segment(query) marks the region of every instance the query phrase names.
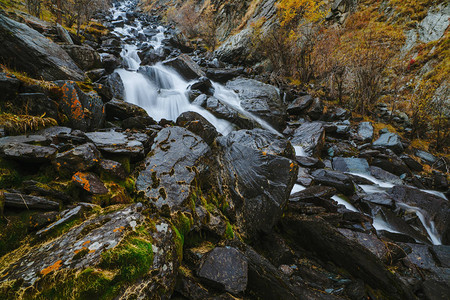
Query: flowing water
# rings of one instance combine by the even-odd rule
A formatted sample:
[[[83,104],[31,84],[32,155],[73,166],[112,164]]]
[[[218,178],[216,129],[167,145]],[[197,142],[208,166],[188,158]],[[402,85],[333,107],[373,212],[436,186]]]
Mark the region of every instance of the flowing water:
[[[141,60],[138,55],[138,47],[152,47],[157,54],[162,52],[162,42],[166,37],[164,27],[160,26],[154,28],[158,33],[142,41],[135,38],[139,35],[144,36],[144,29],[141,21],[137,19],[130,25],[114,28],[114,33],[123,40],[121,55],[124,63],[124,67],[115,71],[119,74],[124,84],[126,101],[137,105],[145,109],[151,117],[157,121],[164,119],[175,121],[181,113],[191,111],[199,113],[211,123],[221,134],[226,135],[236,128],[232,123],[218,118],[205,109],[189,102],[186,92],[191,82],[185,80],[174,70],[159,63],[147,67],[141,72]],[[280,135],[266,122],[246,111],[241,106],[239,96],[233,91],[220,84],[213,82],[213,86],[215,90],[214,97],[240,113],[257,122],[263,128]],[[433,244],[440,244],[440,238],[432,221],[420,209],[399,203],[402,208],[414,212],[425,227],[429,237]],[[379,180],[367,174],[352,174],[365,178],[374,184],[359,186],[368,194],[385,192],[395,184]],[[111,9],[113,19],[117,20],[121,18],[126,19],[126,12],[134,7],[134,1],[126,1]],[[386,230],[395,233],[399,233],[379,215],[373,216],[373,225],[376,230]],[[331,198],[351,211],[360,211],[343,197],[336,195]],[[306,156],[304,149],[299,146],[295,146],[296,156]],[[304,186],[295,184],[290,194],[305,190]],[[426,190],[424,191],[446,199],[445,195],[439,192]]]

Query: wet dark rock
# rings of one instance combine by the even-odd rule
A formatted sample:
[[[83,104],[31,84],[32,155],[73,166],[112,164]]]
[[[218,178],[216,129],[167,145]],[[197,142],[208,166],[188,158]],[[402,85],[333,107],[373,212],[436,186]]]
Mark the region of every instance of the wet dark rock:
[[[247,262],[243,254],[237,249],[230,247],[217,247],[210,251],[206,256],[197,273],[199,277],[206,279],[214,283],[219,286],[224,290],[234,294],[238,294],[246,290],[248,278],[248,267]]]
[[[55,199],[56,200],[61,201],[64,203],[70,203],[72,200],[72,196],[65,193],[48,185],[43,184],[33,180],[28,180],[23,182],[23,191],[29,194],[47,197],[51,199]]]
[[[24,135],[12,136],[8,136],[0,138],[0,146],[7,146],[8,144],[15,143],[35,144],[44,145],[49,145],[51,141],[48,137],[43,134],[41,134],[35,133],[37,134]]]
[[[335,157],[332,162],[333,168],[335,171],[345,172],[363,174],[370,174],[369,164],[368,164],[366,159],[360,158],[351,158],[339,157]]]
[[[23,210],[27,209],[27,210],[31,209],[46,210],[59,210],[59,203],[54,201],[49,200],[46,198],[38,196],[26,195],[18,193],[14,193],[4,192],[4,200],[3,198],[5,208],[15,208]]]
[[[324,128],[321,123],[317,122],[313,122],[311,123],[305,123],[295,130],[293,136],[290,140],[293,146],[302,146],[305,152],[308,156],[315,156],[319,155],[322,148],[324,144],[324,140],[325,134]]]
[[[449,187],[449,184],[447,179],[447,175],[438,171],[433,171],[432,177],[433,181],[433,188],[440,191],[447,191]]]
[[[207,103],[208,96],[204,94],[201,94],[192,101],[192,104],[195,105],[203,107],[206,107]]]
[[[209,145],[210,145],[214,142],[215,138],[219,136],[219,134],[214,126],[202,116],[198,113],[194,112],[184,112],[178,117],[176,121],[177,125],[185,128],[194,133],[198,135]]]
[[[337,194],[337,190],[335,188],[326,186],[313,186],[300,191],[295,193],[291,195],[289,201],[294,202],[306,202],[311,201],[315,198],[330,198],[336,194]]]
[[[397,176],[380,168],[375,166],[371,166],[370,169],[370,174],[374,177],[380,180],[387,182],[389,182],[395,185],[401,185],[403,184],[403,180],[399,179],[401,178]]]
[[[400,154],[404,149],[403,145],[400,138],[397,134],[388,132],[380,135],[380,137],[374,142],[373,143],[373,147],[376,148],[386,148],[390,149],[396,153],[396,154]]]
[[[123,82],[119,74],[115,72],[114,72],[105,78],[99,81],[103,84],[102,94],[103,93],[105,97],[109,100],[113,98],[120,99],[120,100],[124,99],[124,97],[125,91]]]
[[[312,103],[310,107],[307,112],[307,115],[313,120],[318,120],[322,117],[324,108],[322,103],[319,98],[315,98]]]
[[[64,27],[59,24],[57,24],[56,27],[57,33],[59,38],[65,43],[71,45],[69,44],[74,44],[74,43],[69,33]]]
[[[134,104],[126,102],[122,100],[117,99],[113,99],[106,103],[105,106],[106,115],[106,119],[110,121],[117,120],[124,120],[131,117],[148,117],[148,113],[142,108]],[[156,122],[153,123],[156,124]]]
[[[27,110],[28,114],[36,116],[40,116],[44,115],[45,117],[49,117],[57,120],[59,119],[58,112],[58,104],[43,93],[21,93],[17,95],[14,101],[14,104],[17,108],[22,107]]]
[[[103,103],[99,95],[94,91],[86,92],[82,91],[76,83],[72,81],[57,81],[58,86],[61,88],[62,96],[59,104],[59,108],[62,113],[65,114],[68,119],[68,125],[72,128],[79,129],[83,131],[94,130],[102,127],[104,120],[104,110]]]
[[[83,70],[89,70],[101,67],[101,62],[100,55],[92,47],[85,45],[73,45],[63,45],[61,46],[69,55],[79,67]]]
[[[344,268],[355,277],[363,279],[365,283],[375,288],[379,288],[390,297],[394,299],[404,299],[413,297],[411,293],[398,278],[392,275],[375,255],[358,243],[352,240],[348,239],[320,217],[295,215],[294,213],[286,213],[282,222],[284,228],[289,231],[289,235],[295,240],[298,245],[316,253],[316,255],[322,259],[330,260],[339,266]]]
[[[181,76],[185,78],[187,80],[191,80],[199,78],[203,76],[205,76],[205,74],[197,64],[188,56],[184,54],[181,54],[181,55],[175,58],[168,60],[164,61],[163,64],[172,68],[179,72]]]
[[[412,173],[411,172],[402,159],[401,159],[395,154],[391,151],[387,149],[386,154],[377,156],[377,157],[373,159],[371,165],[378,167],[393,174],[400,176],[404,174],[408,175]]]
[[[378,205],[382,205],[394,208],[394,200],[388,194],[384,193],[371,193],[373,194],[368,194],[362,197],[362,201],[373,203]]]
[[[326,112],[322,115],[321,119],[325,121],[331,122],[334,121],[343,121],[349,118],[351,114],[350,113],[349,111],[341,107],[333,106],[327,108]]]
[[[400,157],[407,166],[413,171],[420,172],[423,170],[423,166],[418,162],[412,158],[408,155],[405,154],[401,156]]]
[[[33,230],[38,230],[56,221],[60,213],[57,211],[52,211],[48,212],[38,212],[30,216],[29,224],[29,228]]]
[[[297,174],[297,179],[296,183],[297,183],[303,186],[308,187],[313,183],[313,178],[310,176],[308,171],[307,170],[307,169],[299,167],[298,176]]]
[[[97,149],[93,143],[89,143],[82,145],[78,146],[68,151],[62,153],[58,153],[55,158],[52,162],[56,168],[58,170],[71,176],[74,173],[78,171],[86,171],[91,169],[98,165],[100,158],[100,153]]]
[[[323,163],[320,159],[312,157],[302,156],[296,156],[296,160],[298,164],[302,167],[309,168],[324,168],[325,165]]]
[[[173,209],[182,207],[189,198],[194,183],[206,168],[204,161],[210,149],[206,143],[198,136],[184,128],[178,127],[167,127],[159,132],[155,139],[149,155],[145,161],[145,169],[140,172],[136,181],[136,187],[138,191],[144,191],[145,195],[153,201],[159,208],[166,204]]]
[[[450,268],[450,246],[446,245],[433,245],[430,249],[435,258],[440,266],[446,268]]]
[[[353,182],[349,176],[340,172],[324,169],[320,169],[312,172],[311,174],[315,182],[328,186],[335,187],[339,191],[345,195],[351,195],[355,192],[355,188]]]
[[[241,100],[240,104],[242,108],[267,122],[277,130],[283,130],[286,125],[286,110],[279,93],[278,89],[273,86],[255,80],[242,78],[238,78],[231,81],[227,82],[226,87],[236,92]]]
[[[9,100],[14,97],[18,93],[19,89],[21,83],[19,79],[15,78],[15,76],[5,73],[1,73],[0,71],[0,89],[2,92],[0,96],[0,100]]]
[[[87,192],[94,195],[104,194],[108,193],[108,190],[98,176],[92,173],[78,172],[72,176],[72,180],[75,184],[77,186],[81,188]]]
[[[374,129],[371,123],[372,122],[361,122],[358,126],[358,128],[356,138],[364,142],[372,142],[374,134]]]
[[[112,54],[107,54],[102,56],[102,64],[107,73],[113,73],[115,69],[119,67],[121,64],[121,60],[114,55]]]
[[[234,208],[234,213],[238,225],[250,236],[259,231],[268,232],[278,220],[287,201],[291,190],[297,178],[297,164],[292,160],[281,155],[293,158],[293,149],[287,141],[267,131],[257,129],[255,130],[243,130],[230,133],[227,137],[220,137],[216,139],[218,145],[221,152],[220,159],[220,168],[216,175],[220,187],[225,188],[230,192]]]
[[[449,284],[445,282],[440,282],[436,280],[425,280],[422,284],[424,294],[426,299],[440,300],[444,300],[448,298],[448,292],[450,288]]]
[[[235,109],[229,106],[224,102],[214,97],[208,97],[205,108],[217,117],[224,119],[233,123],[239,127],[243,129],[248,128],[254,128],[259,126],[254,120]]]
[[[112,25],[115,27],[119,27],[123,28],[125,24],[125,21],[123,20],[118,20],[116,21],[112,21]]]
[[[202,77],[198,79],[198,80],[188,87],[188,89],[193,90],[197,90],[204,94],[208,95],[209,96],[213,96],[215,90],[211,82],[208,78],[204,77]]]
[[[56,149],[49,147],[43,146],[33,145],[22,143],[6,143],[4,144],[0,144],[0,157],[17,160],[22,162],[37,163],[42,163],[47,162],[52,160],[56,153]]]
[[[306,95],[297,98],[288,106],[287,111],[290,115],[298,115],[300,114],[311,105],[313,101],[313,97],[310,95]]]
[[[122,129],[134,129],[143,130],[153,125],[156,125],[157,123],[154,119],[149,116],[137,116],[135,117],[130,117],[122,121]]]
[[[86,134],[87,138],[101,151],[106,153],[122,155],[129,156],[134,159],[143,158],[145,149],[150,141],[150,137],[143,133],[119,132],[112,129],[108,131],[90,132]]]
[[[441,236],[442,243],[446,245],[450,244],[450,206],[447,200],[429,193],[407,186],[394,186],[389,192],[393,199],[398,203],[402,203],[420,210],[424,214],[427,221],[433,221],[437,231]]]
[[[65,51],[59,46],[38,32],[25,25],[12,20],[3,15],[0,15],[0,42],[2,46],[0,49],[0,55],[5,63],[18,70],[26,71],[29,75],[47,80],[69,79],[82,81],[84,77],[82,72]]]
[[[218,82],[224,83],[244,73],[244,68],[226,68],[222,69],[214,68],[208,68],[210,69],[206,69],[206,76],[211,79]]]

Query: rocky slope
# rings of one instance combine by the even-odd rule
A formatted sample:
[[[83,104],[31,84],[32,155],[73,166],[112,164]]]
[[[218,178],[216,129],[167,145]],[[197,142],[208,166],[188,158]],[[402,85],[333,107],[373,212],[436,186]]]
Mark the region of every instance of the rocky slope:
[[[19,50],[0,52],[2,61],[15,61],[13,67],[45,80],[37,80],[5,68],[0,75],[0,104],[2,111],[23,105],[30,107],[29,113],[52,116],[60,125],[21,135],[13,135],[7,126],[0,133],[0,213],[0,299],[421,299],[445,299],[449,288],[450,214],[447,160],[411,146],[409,141],[386,129],[374,128],[374,124],[351,118],[350,112],[338,106],[325,108],[321,99],[293,90],[285,91],[250,78],[244,68],[228,65],[217,58],[211,59],[190,48],[169,28],[160,29],[160,18],[142,13],[133,1],[115,2],[116,13],[103,12],[96,16],[110,32],[104,35],[87,34],[85,42],[75,46],[62,31],[43,47],[33,47],[45,38],[45,34],[11,19],[14,15],[1,13],[0,43]],[[201,113],[188,111],[171,120],[153,120],[154,107],[147,110],[125,101],[127,84],[115,69],[131,67],[126,55],[119,55],[127,45],[134,45],[143,65],[161,62],[189,81],[187,95],[194,104],[218,118],[228,120],[234,130],[223,135]],[[158,86],[158,94],[168,88],[152,66],[143,66],[136,71]],[[240,100],[242,110],[221,99],[212,80],[220,82]],[[165,37],[157,48],[144,43],[159,34],[161,29]],[[20,34],[21,30],[34,37],[31,42]]]

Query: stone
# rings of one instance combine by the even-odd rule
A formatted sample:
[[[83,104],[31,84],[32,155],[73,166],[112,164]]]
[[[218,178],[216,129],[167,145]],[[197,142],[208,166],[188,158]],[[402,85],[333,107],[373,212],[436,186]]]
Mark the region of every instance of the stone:
[[[22,143],[13,142],[11,143],[0,144],[0,156],[5,158],[12,159],[22,162],[35,163],[43,163],[51,161],[54,157],[57,151],[55,148],[45,146],[41,146],[33,145]]]
[[[307,112],[307,114],[311,119],[312,120],[318,120],[322,117],[324,109],[323,105],[319,98],[314,98],[312,103],[309,108]]]
[[[252,37],[253,33],[251,28],[247,28],[240,31],[236,34],[229,37],[215,52],[216,57],[221,61],[238,65],[246,61],[250,53]]]
[[[200,77],[199,79],[188,87],[188,90],[197,90],[204,94],[208,95],[209,96],[213,96],[215,90],[211,82],[208,78],[204,77]]]
[[[420,172],[423,170],[423,166],[418,162],[408,155],[406,154],[404,154],[399,157],[403,160],[403,161],[408,167],[410,169],[413,171]]]
[[[73,45],[63,45],[61,46],[69,55],[78,66],[83,70],[89,70],[101,67],[101,61],[100,56],[97,51],[96,51],[91,47],[87,45]]]
[[[203,163],[207,156],[210,150],[209,146],[198,136],[184,128],[178,127],[167,127],[160,131],[156,137],[150,153],[145,160],[145,167],[139,174],[136,181],[136,187],[138,191],[143,191],[148,198],[159,208],[166,205],[174,209],[183,207],[190,198],[191,189],[198,178],[205,171],[206,167]]]
[[[127,173],[125,169],[121,163],[112,160],[102,159],[101,158],[99,165],[99,167],[100,171],[114,178],[116,178],[121,180],[125,180],[127,176]]]
[[[143,133],[120,132],[113,129],[108,130],[110,131],[106,131],[90,132],[86,133],[86,137],[102,152],[127,156],[131,157],[132,159],[136,159],[143,158],[145,153],[145,149],[150,140],[149,136],[147,134]]]
[[[358,129],[356,138],[364,142],[372,142],[374,134],[374,129],[371,122],[362,122],[358,124]]]
[[[215,68],[207,68],[205,72],[207,77],[217,82],[224,83],[235,78],[244,73],[244,68],[240,67],[236,68],[225,68],[221,69]]]
[[[57,24],[56,27],[57,32],[59,37],[64,43],[69,44],[74,44],[74,43],[69,33],[64,27],[59,24]]]
[[[312,200],[315,198],[323,198],[328,199],[337,194],[337,190],[335,188],[327,186],[319,186],[315,185],[298,192],[295,193],[291,195],[289,201],[294,202],[307,202]]]
[[[297,179],[296,183],[301,185],[304,186],[309,187],[313,183],[313,179],[309,174],[306,168],[299,167],[298,176],[297,174]]]
[[[135,117],[130,117],[122,121],[122,129],[133,129],[144,130],[153,125],[156,125],[157,123],[154,119],[149,116],[137,116]]]
[[[42,210],[59,210],[59,203],[54,201],[49,200],[44,197],[28,195],[24,195],[19,193],[14,193],[4,192],[4,206],[7,208],[13,208],[25,210],[33,209]]]
[[[293,146],[300,146],[305,150],[306,155],[311,156],[316,156],[320,155],[321,149],[323,148],[325,137],[325,133],[324,128],[322,124],[318,122],[313,122],[311,123],[305,123],[295,130],[293,135],[290,140]]]
[[[227,82],[226,87],[234,91],[238,94],[240,101],[240,106],[245,110],[264,120],[277,130],[283,130],[286,126],[286,109],[280,95],[279,90],[275,87],[252,79],[240,78]]]
[[[407,186],[394,186],[389,192],[390,196],[395,200],[397,206],[401,204],[407,205],[407,208],[414,208],[419,211],[423,211],[424,219],[428,222],[433,221],[437,232],[440,235],[441,241],[444,245],[450,244],[450,206],[447,200],[430,193],[424,192],[415,188]]]
[[[309,168],[324,168],[325,165],[323,163],[320,159],[312,157],[302,156],[296,156],[296,160],[298,164],[302,167]]]
[[[306,95],[297,98],[288,106],[287,111],[290,115],[298,115],[300,114],[311,105],[313,101],[313,97],[310,95]]]
[[[0,100],[3,101],[7,100],[6,101],[10,100],[15,97],[19,90],[20,84],[21,86],[21,81],[14,76],[14,75],[1,72],[0,73],[0,89],[2,92],[0,96]]]
[[[113,99],[105,104],[106,119],[109,121],[120,120],[124,120],[131,117],[149,117],[147,112],[142,108],[134,104],[126,102],[125,101],[113,98]]]
[[[190,57],[185,54],[182,54],[177,57],[163,62],[163,65],[170,67],[176,70],[181,76],[187,80],[191,80],[199,78],[206,75],[201,69]]]
[[[339,191],[345,195],[352,195],[355,191],[355,187],[351,178],[347,175],[341,172],[324,169],[319,169],[312,172],[311,174],[315,182],[325,185],[329,186],[334,187]]]
[[[394,208],[394,201],[392,198],[392,197],[385,193],[371,193],[373,194],[368,194],[362,197],[362,201],[373,203],[378,205],[382,205]]]
[[[244,255],[237,249],[230,247],[216,247],[207,254],[197,273],[199,277],[204,278],[217,284],[226,291],[234,294],[238,294],[246,290],[248,278],[248,266]]]
[[[403,184],[403,180],[399,179],[401,178],[397,176],[380,168],[375,166],[371,166],[370,169],[370,174],[377,179],[394,184],[395,185],[401,185]]]
[[[108,190],[100,179],[94,174],[93,173],[77,172],[72,176],[72,180],[75,184],[77,186],[81,188],[87,192],[94,195],[107,194]]]
[[[390,149],[396,153],[396,154],[400,154],[404,149],[400,138],[397,134],[388,132],[380,135],[380,137],[372,144],[374,148],[385,148]]]
[[[18,108],[20,107],[27,111],[27,114],[35,116],[43,116],[55,119],[55,120],[59,120],[58,109],[58,105],[55,101],[50,99],[48,96],[43,93],[20,93],[14,100],[14,105]]]
[[[435,7],[430,7],[425,18],[421,21],[418,28],[419,40],[424,43],[428,43],[434,41],[436,41],[443,37],[446,30],[450,24],[449,17],[450,19],[450,5],[446,4],[448,5],[443,4]]]
[[[88,143],[76,147],[68,151],[57,154],[55,158],[52,162],[58,171],[72,175],[78,171],[86,171],[91,169],[97,166],[99,162],[100,158],[100,153],[97,149],[94,144]]]
[[[106,70],[103,68],[96,68],[98,69],[93,69],[86,72],[85,71],[85,75],[93,82],[96,82],[102,78],[102,77],[106,75]]]
[[[106,54],[101,56],[102,65],[104,69],[105,69],[107,73],[113,73],[115,69],[119,67],[121,65],[121,61],[119,58],[112,54]]]
[[[102,127],[104,120],[104,108],[102,100],[95,91],[85,92],[80,89],[77,83],[73,81],[56,81],[55,83],[61,88],[62,96],[59,104],[59,108],[62,113],[65,114],[68,119],[68,125],[72,128],[84,131],[93,130]]]
[[[183,127],[194,133],[198,135],[210,146],[219,135],[216,129],[213,125],[197,112],[184,112],[177,118],[176,123],[178,126]]]
[[[293,160],[294,156],[293,149],[287,141],[270,132],[258,129],[252,130],[243,130],[232,132],[227,137],[220,137],[216,139],[220,152],[218,159],[220,166],[215,174],[219,187],[227,189],[218,191],[222,193],[229,191],[234,209],[233,216],[237,219],[237,223],[244,232],[250,237],[259,232],[269,232],[279,219],[289,197],[290,192],[297,178],[297,165]]]
[[[411,172],[404,162],[393,152],[391,150],[387,149],[384,155],[379,155],[376,157],[372,159],[372,166],[375,166],[380,168],[390,173],[394,174],[398,176],[402,176],[404,174],[408,175],[412,173]]]
[[[421,159],[422,162],[432,166],[434,164],[435,164],[438,159],[438,158],[433,155],[432,154],[422,150],[418,149],[414,149],[414,154]]]
[[[25,25],[8,18],[4,15],[0,15],[0,43],[2,46],[0,49],[0,57],[12,67],[18,70],[26,71],[28,75],[38,78],[42,78],[49,81],[61,79],[65,79],[82,81],[84,77],[83,73],[66,52],[59,46],[38,32]]]
[[[354,158],[338,157],[334,157],[332,162],[333,168],[333,169],[337,171],[349,173],[366,174],[366,175],[370,174],[369,164],[368,163],[366,159],[362,158]]]
[[[223,101],[218,99],[214,97],[207,97],[206,104],[205,108],[214,115],[219,118],[224,119],[236,125],[240,128],[245,129],[251,129],[259,126],[254,120],[240,112]]]

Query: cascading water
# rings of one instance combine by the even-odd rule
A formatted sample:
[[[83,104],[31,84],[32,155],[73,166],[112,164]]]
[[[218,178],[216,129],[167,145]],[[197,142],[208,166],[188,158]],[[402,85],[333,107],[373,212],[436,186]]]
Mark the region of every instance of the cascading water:
[[[121,55],[124,61],[125,69],[120,69],[116,70],[123,82],[125,91],[125,101],[138,105],[146,110],[151,117],[157,121],[164,119],[175,121],[181,113],[189,111],[197,112],[214,125],[219,132],[226,135],[234,129],[234,125],[226,120],[219,119],[203,108],[199,106],[191,104],[186,95],[187,88],[192,83],[185,80],[174,70],[159,63],[152,66],[145,66],[145,71],[140,70],[141,64],[141,60],[138,55],[138,47],[137,43],[134,39],[130,39],[133,43],[126,43],[122,45],[122,50]],[[271,127],[268,123],[246,111],[241,107],[238,95],[234,92],[217,83],[212,82],[215,90],[214,97],[220,100],[240,113],[259,123],[261,127],[277,134],[280,134]],[[140,34],[143,34],[143,29],[140,21],[136,20],[134,26],[126,24],[122,27],[115,28],[114,33],[126,40]],[[165,37],[164,32],[164,26],[157,27],[158,33],[152,37],[140,42],[141,46],[151,46],[157,54],[162,51],[162,41]],[[119,6],[112,9],[113,18],[125,18],[129,1]]]

